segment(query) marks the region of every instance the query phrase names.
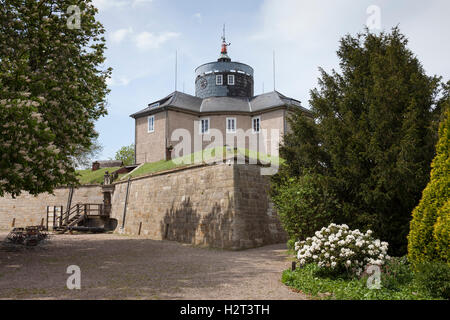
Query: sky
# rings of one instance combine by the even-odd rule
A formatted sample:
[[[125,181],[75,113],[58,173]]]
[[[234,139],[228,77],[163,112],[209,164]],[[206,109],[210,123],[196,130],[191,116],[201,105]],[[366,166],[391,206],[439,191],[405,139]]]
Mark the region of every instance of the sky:
[[[195,95],[194,69],[201,64],[214,61],[219,57],[223,25],[226,24],[226,38],[231,44],[227,51],[231,59],[253,66],[255,73],[255,95],[274,90],[273,71],[273,55],[275,51],[275,88],[282,94],[300,100],[304,107],[309,108],[309,95],[311,90],[318,86],[319,66],[328,72],[334,69],[339,70],[339,61],[336,55],[340,39],[347,34],[355,35],[363,30],[367,24],[373,32],[388,31],[396,25],[409,40],[409,48],[416,54],[428,75],[439,75],[446,81],[450,79],[449,39],[450,23],[450,0],[338,0],[119,0],[92,0],[99,10],[97,18],[105,28],[107,45],[105,66],[113,68],[112,78],[107,82],[111,91],[107,97],[109,113],[95,124],[103,150],[98,159],[114,158],[116,151],[122,147],[134,143],[134,119],[128,116],[175,91],[175,56],[177,51],[177,91]]]

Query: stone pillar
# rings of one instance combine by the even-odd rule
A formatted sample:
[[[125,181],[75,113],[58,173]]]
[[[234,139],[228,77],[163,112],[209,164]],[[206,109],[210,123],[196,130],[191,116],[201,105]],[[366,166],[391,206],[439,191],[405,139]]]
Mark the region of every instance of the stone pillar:
[[[103,200],[103,214],[109,216],[110,216],[111,212],[111,202],[113,191],[114,193],[115,185],[104,185],[102,186]]]

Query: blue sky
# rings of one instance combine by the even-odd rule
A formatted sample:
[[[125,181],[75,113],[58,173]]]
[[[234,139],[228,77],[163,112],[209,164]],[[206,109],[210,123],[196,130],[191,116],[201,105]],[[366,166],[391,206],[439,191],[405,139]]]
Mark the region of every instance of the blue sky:
[[[160,99],[175,90],[175,51],[178,50],[178,91],[194,94],[194,71],[197,66],[218,59],[220,50],[222,27],[226,22],[227,41],[231,43],[229,54],[231,59],[251,65],[255,71],[255,95],[273,90],[272,54],[276,51],[276,89],[283,94],[298,99],[308,108],[309,91],[317,86],[318,66],[328,71],[339,66],[336,51],[341,37],[348,33],[353,34],[362,31],[368,19],[373,16],[373,11],[367,12],[368,8],[374,5],[379,8],[381,30],[388,30],[397,24],[410,41],[409,46],[418,57],[429,75],[441,75],[446,80],[450,79],[450,43],[447,38],[450,28],[450,0],[421,1],[393,0],[316,0],[312,1],[294,0],[92,0],[100,11],[97,18],[106,27],[107,52],[106,65],[113,68],[112,78],[109,82],[108,109],[109,114],[98,121],[96,126],[104,152],[98,157],[104,159],[112,158],[120,147],[134,142],[134,120],[129,115],[146,107],[148,103]]]

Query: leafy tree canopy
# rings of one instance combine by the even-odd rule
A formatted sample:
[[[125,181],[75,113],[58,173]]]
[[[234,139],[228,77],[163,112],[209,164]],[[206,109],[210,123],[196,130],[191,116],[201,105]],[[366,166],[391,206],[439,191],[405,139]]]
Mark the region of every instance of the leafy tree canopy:
[[[97,135],[94,129],[94,121],[106,114],[105,97],[108,91],[106,81],[112,71],[108,68],[103,67],[105,46],[104,27],[94,18],[97,10],[89,0],[66,1],[62,0],[0,0],[0,178],[0,197],[7,193],[15,196],[25,190],[34,195],[44,192],[51,192],[57,185],[78,184],[72,159],[78,151],[90,149],[93,140]],[[81,20],[78,27],[74,18],[75,10],[68,10],[70,5],[76,5],[81,14]]]
[[[76,150],[75,154],[72,158],[74,165],[76,169],[87,169],[91,167],[94,160],[102,151],[103,147],[99,142],[97,137],[94,137],[91,142],[91,146],[87,148],[84,148],[80,147],[80,148]]]
[[[125,166],[131,165],[134,164],[135,160],[135,149],[134,144],[130,144],[132,145],[122,147],[121,149],[117,151],[115,156],[115,160],[121,160]]]

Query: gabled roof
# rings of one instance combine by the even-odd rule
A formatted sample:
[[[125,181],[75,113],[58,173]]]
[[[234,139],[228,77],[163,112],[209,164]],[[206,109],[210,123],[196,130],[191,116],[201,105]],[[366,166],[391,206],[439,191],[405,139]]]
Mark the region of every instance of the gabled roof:
[[[302,107],[300,101],[287,97],[276,91],[263,94],[251,98],[235,97],[209,97],[204,99],[180,92],[176,91],[164,98],[149,104],[147,108],[131,115],[129,117],[137,118],[145,116],[164,110],[169,107],[175,108],[197,113],[215,113],[228,112],[251,113],[259,112],[270,109],[285,106],[291,106],[300,108],[304,111],[308,112],[310,111]]]

